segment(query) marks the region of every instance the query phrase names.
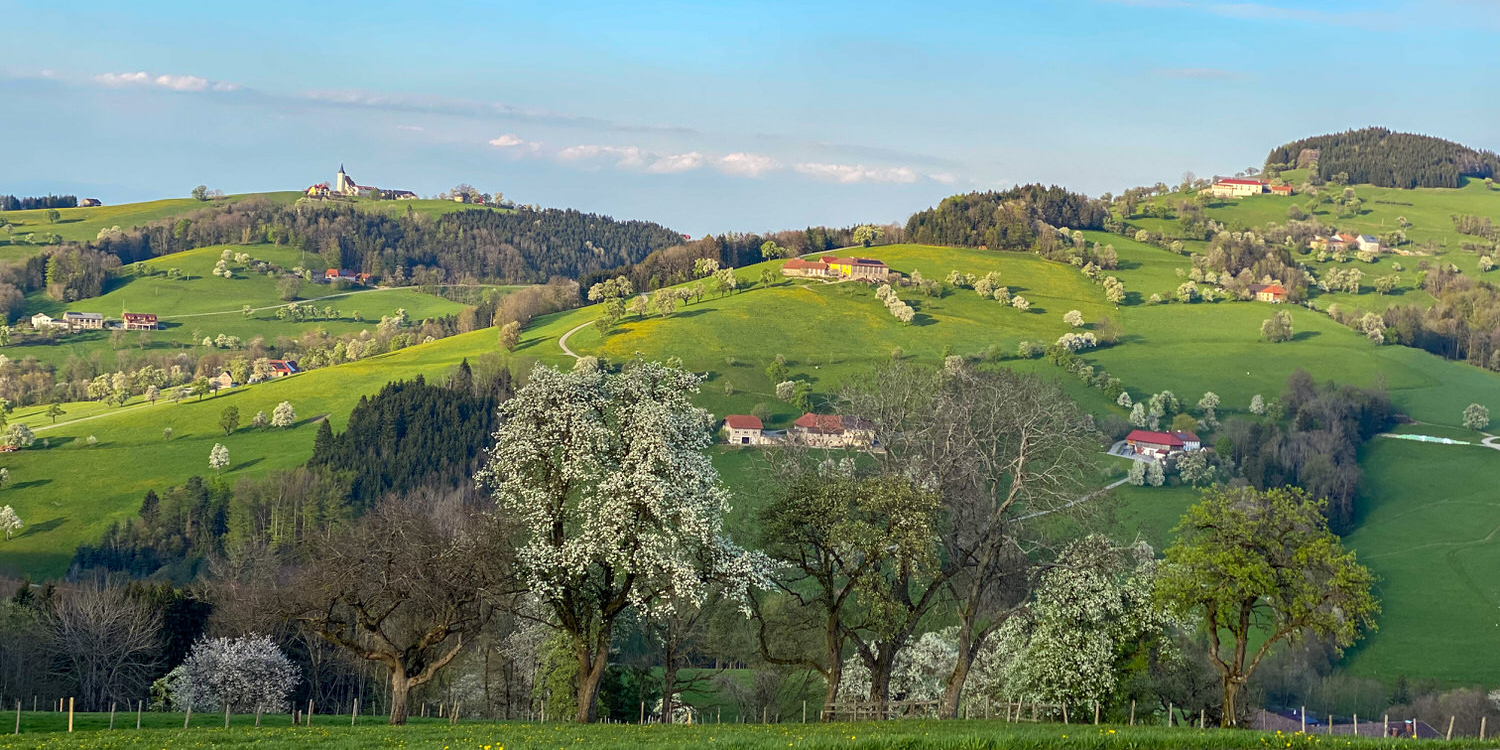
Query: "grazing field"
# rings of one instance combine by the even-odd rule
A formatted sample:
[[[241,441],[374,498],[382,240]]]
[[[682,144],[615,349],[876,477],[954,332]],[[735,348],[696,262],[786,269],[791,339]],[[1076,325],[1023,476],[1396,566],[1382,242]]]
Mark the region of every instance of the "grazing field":
[[[0,735],[0,748],[82,748],[100,749],[233,747],[338,749],[394,746],[440,750],[512,750],[554,748],[730,748],[741,750],[792,748],[867,750],[983,750],[1006,748],[1028,750],[1205,750],[1249,748],[1394,748],[1410,746],[1411,740],[1251,732],[1234,730],[1107,725],[1013,724],[992,720],[901,720],[878,723],[801,724],[797,723],[671,725],[461,722],[455,726],[423,719],[404,727],[373,726],[375,720],[362,718],[360,726],[348,727],[348,717],[318,716],[313,727],[253,726],[253,717],[234,716],[229,729],[224,729],[221,716],[194,717],[193,729],[181,729],[181,714],[158,714],[161,727],[174,720],[177,728],[135,730],[132,715],[129,729],[67,734],[56,729],[40,734]],[[1456,739],[1450,742],[1432,741],[1422,744],[1443,748],[1476,748],[1492,746],[1474,739]],[[97,729],[99,716],[86,719]],[[286,720],[286,716],[267,717],[265,721]]]
[[[27,525],[14,539],[0,546],[0,571],[52,577],[64,573],[77,545],[96,540],[110,522],[134,515],[146,490],[177,484],[194,475],[213,476],[207,457],[215,442],[229,447],[231,464],[219,479],[226,482],[300,465],[310,456],[318,419],[327,415],[339,429],[361,395],[372,394],[389,381],[422,375],[441,378],[464,358],[474,362],[496,348],[493,328],[461,335],[283,379],[236,388],[206,399],[128,406],[87,419],[79,404],[65,405],[70,412],[55,425],[38,428],[36,447],[0,456],[0,465],[10,470],[13,483],[3,491],[4,503],[13,506]],[[290,429],[241,427],[228,437],[217,425],[219,415],[229,405],[237,406],[244,426],[257,411],[270,412],[283,399],[292,403],[299,419]],[[172,430],[170,439],[163,439],[166,427]],[[89,435],[98,441],[88,446]]]
[[[60,365],[70,357],[126,350],[169,350],[198,345],[204,336],[233,335],[247,342],[259,335],[272,342],[279,336],[294,338],[305,330],[322,329],[336,335],[370,329],[380,318],[402,308],[412,320],[456,314],[466,306],[409,288],[367,289],[358,286],[339,293],[328,285],[304,282],[297,300],[302,304],[335,308],[338,316],[296,322],[277,319],[277,309],[286,305],[277,288],[278,281],[232,263],[233,279],[211,274],[225,249],[287,268],[319,263],[317,257],[287,247],[270,245],[207,247],[152,259],[142,264],[156,275],[136,276],[134,266],[123,268],[102,296],[70,303],[57,302],[38,292],[29,297],[25,317],[40,312],[59,318],[65,310],[96,312],[117,320],[124,311],[154,313],[160,316],[161,329],[144,334],[103,330],[72,333],[49,340],[38,337],[18,337],[8,356],[14,358],[33,356],[42,361]],[[174,280],[166,275],[168,269],[177,269],[183,276]],[[254,310],[248,317],[242,313],[244,305]],[[22,330],[30,328],[22,319]]]
[[[1432,677],[1449,684],[1491,684],[1495,677],[1493,664],[1477,655],[1494,653],[1500,620],[1500,581],[1495,575],[1500,563],[1500,451],[1483,447],[1430,444],[1378,437],[1369,444],[1361,461],[1365,473],[1358,507],[1358,527],[1346,540],[1380,579],[1377,590],[1383,605],[1379,631],[1345,660],[1351,672],[1391,684],[1399,677]],[[1417,425],[1409,431],[1434,435],[1429,425]],[[1469,432],[1468,439],[1477,441],[1481,436]]]
[[[56,234],[65,241],[81,242],[95,239],[101,229],[116,227],[126,230],[160,219],[182,215],[224,204],[254,198],[263,198],[282,203],[291,203],[301,196],[297,191],[237,194],[218,201],[204,202],[189,198],[182,198],[84,208],[59,208],[60,219],[55,223],[47,222],[47,209],[0,212],[0,222],[13,225],[9,233],[0,232],[0,260],[23,258],[39,254],[46,246],[23,243],[20,239],[27,234]]]

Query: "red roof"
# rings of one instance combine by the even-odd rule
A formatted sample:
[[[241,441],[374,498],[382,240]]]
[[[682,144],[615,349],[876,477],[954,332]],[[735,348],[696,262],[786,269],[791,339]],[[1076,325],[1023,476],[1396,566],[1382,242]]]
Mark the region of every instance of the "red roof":
[[[1141,430],[1132,430],[1126,437],[1127,443],[1146,443],[1156,445],[1183,447],[1185,441],[1172,433]]]
[[[1188,431],[1174,431],[1169,433],[1169,434],[1182,440],[1186,443],[1201,443],[1201,441],[1195,433]]]
[[[1283,193],[1290,194],[1293,190],[1292,186],[1288,185],[1279,185],[1277,186],[1273,186],[1269,189],[1274,193]]]
[[[812,261],[808,261],[798,258],[792,258],[787,261],[783,268],[787,268],[797,270],[807,269],[814,270],[826,270],[828,266],[827,262]]]
[[[1238,185],[1264,185],[1267,184],[1259,180],[1235,178],[1224,178],[1216,181],[1215,184]]]
[[[1352,243],[1357,242],[1356,236],[1346,233],[1341,233],[1335,234],[1335,238],[1346,243]]]
[[[156,314],[138,313],[127,313],[123,313],[123,319],[127,321],[146,321],[155,322],[157,318]]]
[[[731,429],[742,430],[761,430],[763,425],[760,419],[754,416],[748,415],[727,415],[724,420],[726,426]]]
[[[295,361],[272,359],[267,361],[270,368],[273,372],[280,372],[293,373],[297,372]]]
[[[806,413],[793,423],[797,427],[812,432],[827,434],[841,434],[844,430],[844,426],[841,418],[837,415],[824,415],[812,413]]]
[[[1249,287],[1251,292],[1257,294],[1264,292],[1268,292],[1277,295],[1286,296],[1286,291],[1280,284],[1272,284],[1264,285],[1256,284]]]

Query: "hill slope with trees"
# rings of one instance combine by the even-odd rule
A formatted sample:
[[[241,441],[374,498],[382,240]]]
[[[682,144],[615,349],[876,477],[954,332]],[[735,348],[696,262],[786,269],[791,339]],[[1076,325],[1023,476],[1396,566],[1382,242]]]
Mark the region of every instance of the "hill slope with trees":
[[[1463,177],[1490,178],[1500,171],[1500,158],[1492,151],[1478,150],[1450,141],[1426,135],[1395,132],[1385,128],[1373,127],[1301,139],[1272,149],[1266,160],[1266,172],[1271,173],[1298,168],[1314,168],[1321,179],[1349,184],[1370,184],[1382,187],[1414,188],[1421,187],[1455,188],[1461,186]]]

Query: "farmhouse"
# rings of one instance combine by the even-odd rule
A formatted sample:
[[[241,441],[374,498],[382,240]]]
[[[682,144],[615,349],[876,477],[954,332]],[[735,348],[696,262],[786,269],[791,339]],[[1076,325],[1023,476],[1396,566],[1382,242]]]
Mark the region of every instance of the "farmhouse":
[[[727,415],[724,421],[728,436],[728,443],[734,445],[757,445],[768,442],[763,433],[763,424],[759,418],[749,415]]]
[[[1284,196],[1290,196],[1294,194],[1293,186],[1289,185],[1272,185],[1269,189],[1272,194]]]
[[[1287,292],[1281,285],[1273,283],[1271,284],[1254,284],[1249,286],[1248,289],[1255,299],[1262,302],[1279,303],[1284,303],[1287,299]]]
[[[223,370],[219,375],[209,379],[210,388],[217,390],[221,390],[231,388],[236,385],[231,374],[228,370]]]
[[[330,282],[337,280],[341,280],[356,284],[366,284],[370,278],[370,274],[342,269],[326,269],[324,280]]]
[[[1210,188],[1210,192],[1214,197],[1227,198],[1263,194],[1266,190],[1268,184],[1259,180],[1234,178],[1217,179]]]
[[[810,261],[799,258],[791,258],[783,265],[781,272],[784,276],[795,277],[825,277],[831,275],[827,263],[820,261]]]
[[[1201,439],[1193,432],[1157,432],[1137,429],[1130,432],[1126,438],[1126,443],[1139,454],[1159,460],[1181,453],[1202,450]]]
[[[44,328],[55,327],[68,327],[68,323],[53,318],[43,313],[37,313],[30,318],[31,325],[35,329],[40,330]]]
[[[825,415],[806,413],[795,421],[792,428],[788,431],[788,438],[812,447],[833,448],[838,447],[869,448],[874,446],[874,434],[870,424],[864,420],[836,415]]]
[[[783,275],[792,276],[869,280],[884,279],[892,272],[884,262],[873,259],[854,257],[841,258],[832,256],[825,256],[816,261],[811,261],[795,258],[788,260],[782,269]]]
[[[62,320],[73,330],[100,329],[104,328],[104,317],[98,313],[89,313],[68,311],[64,313]]]
[[[325,198],[331,196],[331,189],[328,183],[324,182],[309,186],[305,191],[306,197],[319,198]]]
[[[93,198],[84,198],[79,201],[79,207],[97,207],[102,205],[102,203],[99,199]]]
[[[269,368],[268,379],[274,379],[291,375],[300,372],[295,361],[276,359],[270,359],[266,361]]]
[[[1354,240],[1357,242],[1358,250],[1362,252],[1380,252],[1381,248],[1379,240],[1375,236],[1361,234]]]
[[[154,330],[158,328],[158,317],[154,314],[125,312],[122,316],[123,320],[122,327],[127,330]]]

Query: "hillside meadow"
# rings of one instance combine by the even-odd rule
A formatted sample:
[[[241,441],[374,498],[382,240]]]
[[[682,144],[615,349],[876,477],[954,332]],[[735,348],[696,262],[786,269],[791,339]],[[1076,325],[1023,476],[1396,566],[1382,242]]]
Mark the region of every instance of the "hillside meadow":
[[[222,278],[211,273],[225,249],[289,269],[319,262],[317,257],[285,246],[259,244],[207,247],[147,260],[142,264],[152,275],[137,275],[134,264],[121,269],[102,296],[70,303],[57,302],[38,292],[28,296],[25,315],[18,325],[24,332],[30,327],[25,318],[40,312],[59,318],[65,310],[96,312],[117,320],[124,311],[154,313],[160,317],[160,330],[148,332],[81,331],[46,339],[21,335],[6,353],[13,358],[29,357],[59,365],[69,358],[113,353],[116,349],[166,351],[198,346],[204,337],[235,336],[246,342],[260,335],[270,342],[281,336],[293,338],[308,330],[321,329],[336,335],[370,329],[383,317],[403,308],[412,320],[456,314],[466,306],[408,287],[381,289],[354,287],[340,292],[325,284],[303,282],[297,300],[299,304],[334,308],[339,315],[296,322],[276,318],[277,309],[288,304],[277,291],[278,280],[231,263],[233,278]],[[183,275],[175,279],[166,276],[168,269],[175,269]],[[246,305],[254,310],[248,317],[241,311]]]
[[[63,574],[77,545],[95,540],[112,521],[133,517],[145,492],[180,483],[193,475],[213,476],[207,457],[215,442],[225,444],[232,462],[219,478],[226,482],[303,464],[310,455],[318,419],[329,418],[339,430],[361,395],[373,394],[389,381],[420,376],[441,378],[465,357],[472,362],[495,350],[494,330],[487,329],[282,379],[223,391],[209,398],[122,407],[116,410],[96,412],[94,419],[81,419],[78,405],[65,405],[71,412],[56,425],[39,428],[35,447],[0,456],[0,464],[10,471],[13,483],[1,493],[4,503],[14,506],[28,526],[0,549],[0,570],[52,577]],[[228,437],[217,425],[219,416],[227,406],[237,406],[244,426],[257,411],[270,412],[283,400],[293,403],[299,421],[289,429],[241,427]],[[98,443],[89,447],[87,437],[94,436]]]
[[[100,230],[118,226],[125,230],[159,220],[253,198],[262,198],[281,203],[292,203],[302,195],[298,191],[237,194],[215,201],[205,202],[190,198],[181,198],[83,208],[56,209],[61,217],[54,223],[47,220],[47,209],[0,212],[0,222],[12,225],[10,233],[0,233],[0,260],[22,259],[41,253],[47,246],[23,243],[21,237],[30,233],[59,235],[64,242],[81,242],[95,240]]]
[[[737,270],[742,291],[683,305],[670,317],[627,318],[602,337],[592,323],[598,309],[590,306],[540,318],[526,329],[510,363],[521,372],[538,363],[572,367],[558,340],[566,333],[571,350],[612,360],[677,358],[708,377],[698,402],[715,414],[744,413],[763,403],[771,410],[770,427],[786,426],[799,412],[776,397],[765,367],[780,353],[793,377],[813,383],[816,402],[825,406],[845,381],[889,360],[896,348],[919,364],[936,365],[950,352],[1055,379],[1093,414],[1122,414],[1122,409],[1044,360],[1016,360],[1016,346],[1022,339],[1049,343],[1070,329],[1061,315],[1078,308],[1090,322],[1109,315],[1124,328],[1120,343],[1085,353],[1086,360],[1122,379],[1135,398],[1169,388],[1190,404],[1208,389],[1222,396],[1221,416],[1244,411],[1252,394],[1278,395],[1288,374],[1301,367],[1318,378],[1365,385],[1385,384],[1397,405],[1434,434],[1470,434],[1457,427],[1463,405],[1480,400],[1500,414],[1500,376],[1404,347],[1376,345],[1316,312],[1290,306],[1297,338],[1281,345],[1260,341],[1259,324],[1274,308],[1261,303],[1143,304],[1132,300],[1116,309],[1079,270],[1030,255],[918,246],[888,246],[861,251],[903,272],[943,279],[950,270],[980,274],[998,270],[1011,289],[1034,303],[1026,313],[960,289],[936,299],[901,290],[919,315],[910,326],[894,320],[868,286],[779,279],[762,285],[759,265]],[[223,482],[298,465],[309,456],[317,418],[327,414],[339,428],[360,394],[372,393],[387,381],[419,375],[441,378],[455,363],[495,352],[495,330],[487,329],[344,365],[239,389],[199,402],[114,407],[72,403],[54,428],[40,409],[20,409],[14,417],[37,426],[51,447],[0,456],[16,484],[0,492],[30,526],[0,550],[0,568],[42,575],[62,573],[77,543],[93,540],[111,521],[133,515],[144,492],[210,473],[206,457],[215,441],[229,446],[232,460]],[[1368,450],[1359,528],[1348,541],[1382,578],[1380,594],[1387,604],[1381,630],[1350,658],[1356,671],[1389,681],[1402,672],[1456,682],[1481,678],[1482,667],[1469,657],[1489,633],[1500,592],[1472,595],[1476,572],[1488,561],[1490,525],[1475,522],[1475,504],[1500,476],[1500,452],[1379,439]],[[1199,492],[1189,487],[1139,488],[1127,485],[1094,502],[1120,538],[1141,537],[1160,550],[1171,541],[1171,529]],[[735,494],[730,528],[747,535],[764,500],[757,451],[720,447],[713,458]],[[284,399],[296,406],[300,422],[288,431],[241,429],[226,438],[215,424],[224,406],[238,405],[243,419]],[[1179,256],[1128,240],[1116,242],[1123,278],[1164,279]],[[1435,648],[1421,636],[1440,621],[1466,623],[1462,646]],[[1124,463],[1101,457],[1097,482],[1101,487],[1123,474]],[[1455,593],[1439,608],[1430,607],[1434,570]],[[1448,532],[1474,543],[1455,553]]]

